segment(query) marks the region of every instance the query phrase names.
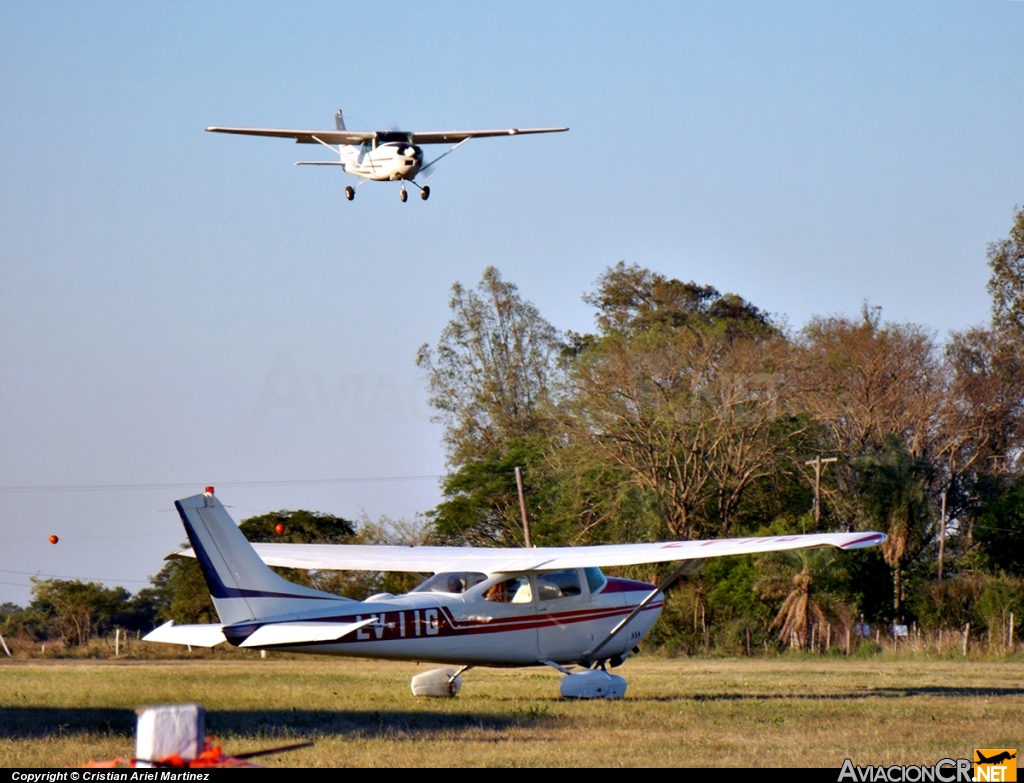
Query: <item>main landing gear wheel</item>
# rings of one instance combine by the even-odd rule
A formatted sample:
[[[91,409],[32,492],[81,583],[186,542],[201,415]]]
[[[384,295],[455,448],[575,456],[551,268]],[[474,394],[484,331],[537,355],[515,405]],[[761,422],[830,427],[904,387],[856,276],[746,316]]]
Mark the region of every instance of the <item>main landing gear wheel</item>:
[[[408,196],[407,192],[404,187],[403,187],[400,192],[400,199],[403,203],[407,201]]]
[[[346,186],[345,191],[345,195],[346,199],[350,201],[354,200],[355,194],[355,189],[351,186]]]
[[[425,201],[429,199],[430,193],[430,186],[423,186],[421,189],[421,199]]]

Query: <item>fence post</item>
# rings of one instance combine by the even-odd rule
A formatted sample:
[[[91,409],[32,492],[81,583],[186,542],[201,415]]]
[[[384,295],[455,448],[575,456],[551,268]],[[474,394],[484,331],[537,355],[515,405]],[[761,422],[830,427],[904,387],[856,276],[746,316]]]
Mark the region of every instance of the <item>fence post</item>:
[[[963,631],[962,652],[962,656],[966,657],[968,650],[970,627],[969,621],[965,626]]]

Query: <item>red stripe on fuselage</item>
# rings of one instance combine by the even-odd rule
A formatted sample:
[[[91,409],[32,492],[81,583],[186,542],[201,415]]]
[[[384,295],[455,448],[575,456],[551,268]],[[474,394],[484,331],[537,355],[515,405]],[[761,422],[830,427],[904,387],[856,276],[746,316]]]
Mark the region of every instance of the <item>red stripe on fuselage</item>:
[[[488,618],[482,617],[456,621],[447,607],[396,610],[331,618],[319,618],[317,622],[351,623],[375,615],[388,627],[383,628],[365,627],[334,641],[317,643],[297,643],[293,645],[274,645],[281,647],[390,641],[501,633],[559,627],[585,622],[613,619],[624,616],[635,608],[635,604],[626,606],[583,609],[563,612]],[[660,611],[663,607],[663,601],[655,601],[644,608],[643,612]],[[437,624],[427,625],[433,619]],[[429,618],[424,615],[431,613]]]

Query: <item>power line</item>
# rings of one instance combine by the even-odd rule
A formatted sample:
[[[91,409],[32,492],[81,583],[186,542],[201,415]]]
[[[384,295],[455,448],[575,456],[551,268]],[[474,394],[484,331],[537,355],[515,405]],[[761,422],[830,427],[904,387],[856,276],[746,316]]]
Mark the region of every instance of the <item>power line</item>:
[[[194,488],[204,486],[202,482],[180,482],[176,483],[101,484],[83,485],[26,485],[0,486],[0,493],[67,492],[103,492],[138,491],[164,489]],[[291,486],[360,483],[400,482],[405,481],[436,480],[443,477],[439,475],[342,478],[248,481],[229,481],[215,482],[215,486],[234,487]]]
[[[24,572],[6,569],[0,569],[0,573],[33,576],[40,576],[53,578],[105,582],[128,582],[142,584],[150,584],[149,580],[121,579],[93,577],[72,576],[52,574],[40,572]]]

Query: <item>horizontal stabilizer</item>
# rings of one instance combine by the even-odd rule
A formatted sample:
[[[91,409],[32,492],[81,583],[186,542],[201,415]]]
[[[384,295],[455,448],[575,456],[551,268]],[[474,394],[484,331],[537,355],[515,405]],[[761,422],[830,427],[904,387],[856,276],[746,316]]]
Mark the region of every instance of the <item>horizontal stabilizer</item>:
[[[353,623],[305,622],[290,622],[265,625],[259,628],[238,646],[253,648],[269,647],[277,645],[335,641],[365,626],[378,622],[375,616],[368,619]]]
[[[212,647],[226,641],[221,624],[175,625],[173,619],[155,629],[142,639],[143,641],[169,643],[202,647]]]
[[[298,161],[293,165],[300,166],[304,165],[325,166],[341,166],[346,165],[340,161]]]

